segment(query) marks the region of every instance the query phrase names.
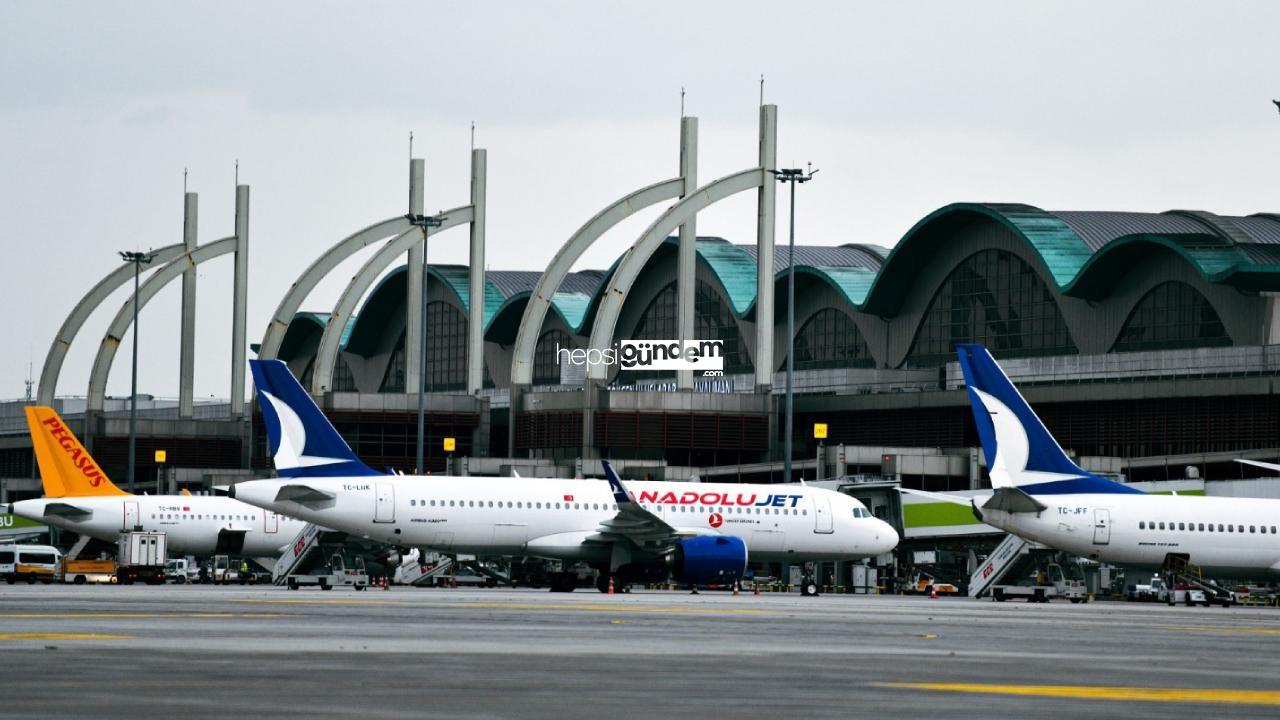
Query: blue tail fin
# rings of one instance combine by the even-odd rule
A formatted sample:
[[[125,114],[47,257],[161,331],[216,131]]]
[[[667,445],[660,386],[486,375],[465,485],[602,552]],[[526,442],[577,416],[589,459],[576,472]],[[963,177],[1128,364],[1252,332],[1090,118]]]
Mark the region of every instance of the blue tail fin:
[[[1015,486],[1030,494],[1123,493],[1140,493],[1136,489],[1084,471],[1068,457],[986,349],[980,345],[961,344],[956,346],[960,366],[964,376],[977,428],[994,488]]]
[[[267,431],[270,451],[278,474],[284,477],[320,477],[374,475],[379,474],[360,461],[281,360],[249,360],[259,399],[259,406]]]

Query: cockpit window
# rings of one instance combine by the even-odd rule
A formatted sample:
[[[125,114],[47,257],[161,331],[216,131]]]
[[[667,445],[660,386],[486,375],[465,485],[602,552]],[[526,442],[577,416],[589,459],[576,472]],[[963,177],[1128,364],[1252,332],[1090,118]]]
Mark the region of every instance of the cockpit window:
[[[864,509],[856,506],[853,510],[853,516],[856,518],[864,518],[869,517],[869,513]]]

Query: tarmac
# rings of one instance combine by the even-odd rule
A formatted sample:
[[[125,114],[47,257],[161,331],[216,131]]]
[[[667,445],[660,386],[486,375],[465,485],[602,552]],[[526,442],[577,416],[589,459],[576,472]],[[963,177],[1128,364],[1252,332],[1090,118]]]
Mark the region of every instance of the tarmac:
[[[274,587],[0,586],[0,717],[12,718],[405,718],[727,717],[1085,717],[1166,718],[1179,714],[1273,718],[1280,715],[1280,610],[1260,608],[1192,608],[1106,602],[1072,605],[888,596],[700,593],[638,591],[610,596],[583,590],[568,595],[521,589],[288,590]]]

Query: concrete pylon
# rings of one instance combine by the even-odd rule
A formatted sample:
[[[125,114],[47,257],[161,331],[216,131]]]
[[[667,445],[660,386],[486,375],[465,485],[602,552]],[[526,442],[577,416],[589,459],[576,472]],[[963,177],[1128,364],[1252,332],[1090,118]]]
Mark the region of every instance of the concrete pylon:
[[[196,313],[197,279],[197,268],[192,265],[183,272],[181,292],[180,358],[179,377],[179,418],[191,418],[193,414]],[[197,247],[198,193],[186,192],[184,198],[184,214],[183,245],[188,253]]]
[[[416,392],[419,385],[422,311],[423,254],[425,250],[425,234],[418,233],[423,235],[421,240],[410,247],[407,257],[405,369],[405,392]],[[409,215],[418,216],[424,213],[424,194],[425,160],[411,158],[409,186]]]
[[[232,361],[231,376],[230,415],[232,419],[245,418],[246,325],[247,309],[250,192],[249,185],[237,185],[235,200],[235,239],[233,295]]]
[[[485,220],[487,172],[487,151],[483,149],[473,149],[471,159],[471,204],[474,211],[470,229],[469,283],[467,347],[467,392],[475,397],[483,390],[485,302],[485,257],[486,225]]]
[[[693,339],[696,330],[695,313],[696,261],[696,234],[696,214],[679,227],[677,283],[678,302],[677,307],[677,323],[679,339],[683,344]],[[696,117],[683,117],[681,121],[680,146],[680,175],[686,187],[681,194],[682,199],[697,189],[697,161],[698,121]],[[677,371],[677,388],[687,392],[693,388],[693,372],[690,368]]]
[[[770,392],[774,363],[774,256],[776,180],[770,171],[777,170],[777,105],[762,105],[760,109],[759,128],[759,165],[765,175],[758,191],[757,232],[757,272],[755,386],[756,392]]]

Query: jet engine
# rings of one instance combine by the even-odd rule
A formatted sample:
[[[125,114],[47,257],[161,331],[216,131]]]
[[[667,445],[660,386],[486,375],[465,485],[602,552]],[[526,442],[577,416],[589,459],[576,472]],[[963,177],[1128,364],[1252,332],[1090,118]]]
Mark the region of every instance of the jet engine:
[[[747,550],[745,542],[737,537],[721,536],[701,536],[681,541],[676,547],[672,568],[672,576],[679,582],[690,584],[728,584],[741,578],[745,572],[747,561]]]

